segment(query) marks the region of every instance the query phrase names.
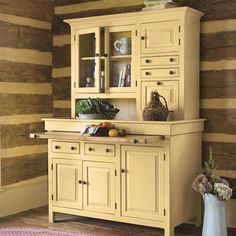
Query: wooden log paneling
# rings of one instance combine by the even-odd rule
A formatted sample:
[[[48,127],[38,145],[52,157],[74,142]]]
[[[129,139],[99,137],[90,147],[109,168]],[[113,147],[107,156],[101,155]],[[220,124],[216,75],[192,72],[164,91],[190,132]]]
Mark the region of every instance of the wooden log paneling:
[[[14,94],[0,94],[0,102],[1,100],[0,107],[1,113],[0,115],[4,115],[23,114],[30,114],[51,113],[52,109],[52,96],[50,95],[34,95]]]
[[[36,141],[29,138],[30,133],[39,132],[43,132],[44,130],[44,124],[45,123],[42,122],[38,123],[26,123],[14,125],[2,125],[1,128],[1,136],[3,137],[1,141],[1,147],[2,149],[20,146],[25,146],[34,145],[37,143],[37,145],[42,144],[47,144],[47,140],[37,140],[37,142]],[[24,121],[27,122],[27,121],[28,120]]]
[[[235,81],[236,75],[236,70],[221,70],[217,71],[202,71],[200,75],[200,88],[201,98],[209,99],[214,98],[236,98],[236,79]]]
[[[223,32],[207,34],[201,34],[201,41],[200,39],[201,45],[201,49],[203,50],[211,48],[211,49],[214,48],[231,47],[235,47],[236,45],[236,31],[231,31],[233,32]]]
[[[50,30],[40,29],[35,28],[31,27],[23,26],[1,22],[0,20],[0,35],[4,35],[4,37],[0,37],[0,47],[18,48],[29,49],[34,49],[39,51],[43,51],[50,52],[52,48],[52,35]]]
[[[53,11],[53,4],[51,1],[45,0],[9,0],[0,0],[0,12],[4,13],[9,14],[26,17],[40,20],[50,22],[52,21]]]
[[[53,98],[53,99],[58,100],[70,100],[71,98],[71,79],[68,77],[65,77],[61,78],[57,78],[52,80]]]
[[[71,49],[70,45],[65,45],[61,47],[54,47],[53,50],[53,57],[52,59],[53,67],[56,68],[70,67],[71,63]]]
[[[217,61],[225,59],[226,60],[231,60],[236,59],[236,47],[223,47],[221,48],[215,48],[205,49],[201,49],[201,61]]]
[[[37,65],[25,63],[21,63],[8,61],[1,60],[0,63],[0,82],[23,82],[40,83],[51,82],[51,76],[52,70],[51,66],[41,65]]]
[[[196,9],[205,13],[206,14],[202,17],[202,21],[218,20],[227,19],[232,19],[236,18],[236,1],[234,0],[176,0],[176,1],[179,5],[180,6],[187,6],[192,7]]]
[[[71,109],[69,108],[53,108],[53,117],[56,118],[70,118],[71,116]]]
[[[31,155],[12,158],[2,158],[1,164],[2,166],[2,185],[7,185],[19,182],[25,180],[41,176],[47,175],[47,153],[44,153],[40,154],[33,154]]]
[[[122,7],[122,6],[113,8],[94,10],[84,11],[76,13],[66,14],[62,15],[58,15],[54,16],[53,25],[52,27],[54,35],[59,35],[68,34],[70,33],[70,29],[68,25],[62,21],[65,19],[81,18],[84,17],[94,16],[105,15],[122,13],[133,12],[141,11],[143,7],[143,5],[138,5],[140,6],[130,6]]]
[[[206,119],[205,126],[205,132],[210,133],[218,133],[235,134],[236,132],[236,109],[201,109],[200,114],[201,114],[201,118],[205,118]]]

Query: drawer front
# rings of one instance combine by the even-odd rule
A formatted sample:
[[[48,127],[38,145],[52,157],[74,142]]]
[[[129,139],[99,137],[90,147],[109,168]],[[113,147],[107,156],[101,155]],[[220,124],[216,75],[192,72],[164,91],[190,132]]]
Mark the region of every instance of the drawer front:
[[[85,143],[84,150],[84,154],[87,155],[103,156],[107,156],[114,157],[115,155],[115,146],[111,144],[101,144],[89,143]]]
[[[159,57],[145,57],[141,58],[141,66],[167,66],[178,65],[179,63],[179,56],[163,56]]]
[[[58,141],[52,141],[52,152],[57,153],[64,153],[75,154],[79,154],[80,152],[80,144],[76,142],[72,142]]]
[[[141,77],[144,78],[148,79],[149,78],[174,78],[179,77],[179,69],[177,68],[167,68],[165,69],[146,69],[141,71]]]
[[[153,91],[157,91],[160,95],[164,96],[167,102],[168,107],[170,111],[174,111],[178,110],[178,102],[179,98],[178,89],[178,81],[152,81],[148,82],[143,82],[141,83],[142,89],[142,98],[143,96],[142,103],[142,111],[146,105],[150,102],[151,96],[151,92]],[[161,102],[164,104],[164,101]]]

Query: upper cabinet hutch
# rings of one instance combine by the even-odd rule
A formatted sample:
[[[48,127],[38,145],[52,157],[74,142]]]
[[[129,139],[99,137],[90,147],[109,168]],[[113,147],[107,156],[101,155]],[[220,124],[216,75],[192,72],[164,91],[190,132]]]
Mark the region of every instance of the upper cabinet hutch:
[[[35,134],[31,137],[48,139],[49,201],[49,218],[52,223],[57,212],[157,227],[164,229],[165,236],[174,236],[174,227],[184,222],[192,220],[197,224],[201,222],[200,197],[191,188],[191,181],[201,170],[201,145],[203,126],[204,121],[199,119],[199,35],[201,12],[187,7],[160,10],[121,14],[66,20],[71,26],[71,60],[72,66],[71,73],[72,77],[71,90],[71,119],[44,119],[46,133]],[[76,120],[75,105],[77,101],[89,97],[94,98],[98,97],[106,99],[113,103],[120,111],[116,119],[112,121],[117,127],[126,129],[129,134],[125,137],[93,137],[83,136],[79,134],[85,125],[100,122],[93,120]],[[154,89],[166,98],[169,110],[173,111],[174,116],[172,121],[160,122],[150,122],[142,120],[142,111],[150,99],[150,94]]]

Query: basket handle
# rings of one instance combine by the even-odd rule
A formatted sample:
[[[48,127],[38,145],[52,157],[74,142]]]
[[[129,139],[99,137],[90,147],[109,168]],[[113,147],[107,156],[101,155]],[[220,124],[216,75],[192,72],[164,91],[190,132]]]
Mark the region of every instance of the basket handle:
[[[166,109],[169,111],[165,97],[159,94],[159,97],[163,98],[163,101],[164,99]]]

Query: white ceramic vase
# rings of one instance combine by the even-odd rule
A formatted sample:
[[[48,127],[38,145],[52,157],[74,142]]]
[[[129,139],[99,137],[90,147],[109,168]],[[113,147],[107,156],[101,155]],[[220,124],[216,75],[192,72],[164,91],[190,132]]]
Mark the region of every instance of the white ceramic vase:
[[[203,197],[205,207],[204,214],[204,218],[202,236],[227,236],[227,232],[225,218],[225,202],[223,201],[218,200],[214,195],[210,194],[204,194]]]

